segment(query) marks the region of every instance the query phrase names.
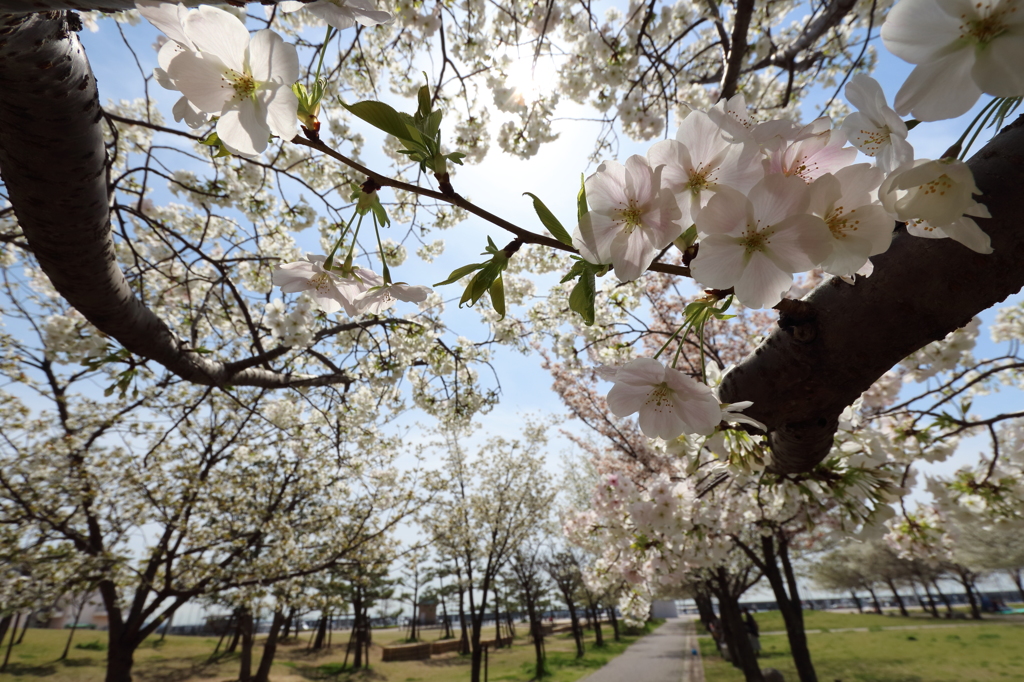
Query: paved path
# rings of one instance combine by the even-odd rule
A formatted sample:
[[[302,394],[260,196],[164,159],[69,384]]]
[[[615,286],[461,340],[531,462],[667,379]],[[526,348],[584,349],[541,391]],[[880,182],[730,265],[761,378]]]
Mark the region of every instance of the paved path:
[[[586,682],[705,682],[693,622],[688,618],[670,619],[655,631],[634,643],[622,654],[594,673],[584,678]],[[696,657],[692,653],[695,649],[698,653]]]

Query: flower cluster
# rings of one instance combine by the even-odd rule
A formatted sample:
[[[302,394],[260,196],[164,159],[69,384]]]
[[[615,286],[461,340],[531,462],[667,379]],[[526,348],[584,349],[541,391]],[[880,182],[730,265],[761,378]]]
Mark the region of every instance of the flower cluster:
[[[847,97],[861,110],[848,116],[839,130],[823,117],[802,128],[784,119],[757,123],[750,118],[742,94],[704,111],[694,110],[685,117],[674,139],[651,146],[646,156],[631,156],[624,165],[607,160],[585,181],[589,210],[580,220],[572,239],[575,247],[591,263],[612,265],[619,280],[630,281],[640,276],[661,252],[693,226],[700,243],[690,271],[699,284],[718,290],[733,289],[740,303],[755,308],[775,306],[792,286],[794,274],[817,268],[846,279],[871,273],[870,257],[888,249],[896,219],[906,222],[912,235],[952,238],[981,253],[991,252],[988,240],[972,217],[989,217],[987,210],[972,197],[979,192],[966,165],[953,159],[914,160],[905,124],[886,103],[879,84],[860,74],[847,86]],[[876,164],[853,164],[858,149],[875,159]]]

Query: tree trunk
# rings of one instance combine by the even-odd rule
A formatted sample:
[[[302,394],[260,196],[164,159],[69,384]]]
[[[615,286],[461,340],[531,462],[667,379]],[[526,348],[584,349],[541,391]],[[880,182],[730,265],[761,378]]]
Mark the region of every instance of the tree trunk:
[[[266,640],[258,669],[252,682],[269,682],[269,676],[271,668],[276,652],[279,632],[287,619],[281,609],[274,612],[272,624]]]
[[[765,682],[744,625],[738,601],[738,597],[733,595],[725,567],[719,567],[717,571],[716,592],[725,635],[734,664],[742,670],[746,682]]]
[[[817,682],[817,676],[808,647],[798,587],[788,552],[788,545],[785,537],[769,536],[762,538],[762,547],[764,559],[764,572],[771,586],[784,621],[792,656],[800,682]],[[778,551],[776,554],[776,539],[778,543]],[[778,568],[781,560],[782,571]]]
[[[315,650],[319,650],[324,647],[327,631],[327,617],[326,613],[321,613],[317,628],[316,636],[312,648]]]
[[[591,607],[592,621],[594,626],[595,638],[595,646],[600,647],[604,647],[605,645],[601,626],[599,609],[596,604]]]
[[[472,616],[471,653],[471,682],[481,682],[481,675],[483,667],[483,649],[481,645],[481,639],[483,623],[483,615],[485,608],[485,604],[481,604],[479,615],[474,612]]]
[[[611,606],[607,608],[610,621],[612,625],[614,636],[614,641],[618,642],[621,641],[619,624],[615,610],[615,606]]]
[[[584,658],[585,653],[582,629],[580,625],[575,605],[572,599],[566,596],[567,603],[570,613],[572,631],[576,646],[576,659]]]
[[[886,579],[885,581],[895,598],[902,617],[909,617],[909,614],[906,608],[903,600],[894,583],[891,579]]]
[[[461,638],[460,654],[465,655],[471,653],[471,645],[467,627],[466,617],[464,605],[464,591],[460,588],[459,595],[459,611]]]
[[[873,607],[876,614],[881,615],[883,613],[881,605],[878,599],[873,587],[870,586],[867,588],[872,598],[873,603]]]
[[[13,626],[11,628],[11,632],[3,662],[0,666],[0,672],[2,672],[6,669],[13,646],[16,638],[18,625],[19,625],[21,617],[21,613],[19,612],[15,614]]]
[[[10,626],[10,624],[13,619],[13,615],[7,615],[0,618],[0,642],[1,644]]]
[[[973,588],[973,582],[970,576],[966,570],[958,568],[956,572],[960,581],[963,585],[970,605],[972,618],[976,620],[981,620],[982,616]]]
[[[135,647],[123,642],[120,637],[111,637],[108,641],[107,666],[105,682],[132,682],[132,673]]]
[[[934,618],[940,618],[937,607],[933,598],[926,579],[922,578],[921,580],[928,602],[928,609]]]
[[[58,660],[65,660],[69,652],[73,637],[77,628],[81,614],[84,609],[86,600],[84,597],[79,605],[64,649],[62,654]]]
[[[861,601],[857,595],[855,591],[851,590],[850,593],[853,600],[857,609],[858,609],[858,613],[863,614],[863,609]]]
[[[252,682],[252,655],[254,644],[254,625],[252,613],[248,608],[243,608],[240,613],[239,618],[239,629],[241,641],[240,668],[238,682]]]
[[[943,602],[946,608],[947,614],[947,618],[952,618],[953,610],[952,604],[948,597],[942,591],[937,582],[937,579],[933,579],[932,584],[936,591],[939,597]]]
[[[1021,601],[1024,602],[1024,582],[1022,582],[1021,569],[1009,569],[1007,571],[1017,588],[1021,598]]]

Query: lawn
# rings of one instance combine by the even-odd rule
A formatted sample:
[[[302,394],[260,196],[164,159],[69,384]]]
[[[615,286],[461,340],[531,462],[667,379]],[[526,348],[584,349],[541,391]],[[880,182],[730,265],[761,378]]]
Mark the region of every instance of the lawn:
[[[279,648],[271,676],[272,682],[304,682],[308,680],[331,682],[457,682],[469,679],[470,658],[452,654],[435,657],[428,661],[382,662],[380,645],[398,642],[406,633],[397,629],[374,631],[370,670],[348,673],[342,668],[348,632],[333,632],[333,647],[328,651],[306,652],[308,634]],[[103,682],[105,651],[72,646],[68,660],[57,662],[67,636],[67,631],[30,629],[22,644],[14,646],[6,673],[0,673],[0,682]],[[204,682],[229,680],[237,677],[238,659],[236,655],[210,662],[209,657],[217,643],[216,638],[169,636],[162,643],[151,637],[137,652],[134,678],[140,682]],[[547,661],[552,675],[544,678],[556,682],[573,682],[607,663],[642,635],[625,636],[620,644],[612,641],[610,625],[605,624],[606,647],[599,649],[595,646],[593,632],[586,632],[586,657],[575,660],[575,648],[571,635],[565,632],[546,639]],[[489,652],[489,682],[526,682],[532,678],[534,653],[524,626],[519,626],[514,647]],[[86,646],[105,641],[105,632],[79,631],[75,636],[75,642]],[[427,639],[436,638],[436,632],[428,631]],[[260,651],[257,647],[255,668]]]
[[[947,627],[882,631],[880,627],[916,624],[924,626],[941,622],[867,615],[812,612],[808,614],[808,628],[874,627],[870,632],[841,632],[827,631],[809,635],[808,640],[819,680],[850,682],[990,682],[998,680],[1024,680],[1024,621],[974,624],[958,622]],[[773,667],[781,671],[788,682],[797,680],[785,635],[768,635],[761,638],[763,649],[761,664],[763,668]],[[742,673],[719,658],[714,643],[707,637],[700,640],[707,682],[743,682]],[[778,614],[757,614],[763,631],[773,629]]]

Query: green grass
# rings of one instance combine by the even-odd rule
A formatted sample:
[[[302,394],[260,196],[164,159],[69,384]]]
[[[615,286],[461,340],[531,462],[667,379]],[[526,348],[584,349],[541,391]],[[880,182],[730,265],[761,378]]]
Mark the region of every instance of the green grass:
[[[453,653],[422,661],[382,663],[380,646],[398,643],[407,636],[407,631],[396,629],[374,629],[369,670],[353,671],[344,663],[348,632],[333,632],[333,649],[307,653],[308,632],[281,645],[271,673],[271,682],[305,682],[311,680],[330,682],[464,682],[469,680],[470,659]],[[6,673],[0,673],[0,682],[103,682],[106,652],[88,645],[98,640],[105,646],[105,632],[76,633],[75,642],[85,644],[88,648],[72,648],[68,660],[58,661],[69,631],[29,629],[23,643],[14,647]],[[217,642],[216,638],[190,637],[169,635],[162,643],[151,637],[136,651],[134,677],[139,682],[204,682],[229,680],[238,677],[238,653],[211,662],[209,658]],[[593,632],[585,632],[586,657],[576,660],[572,634],[562,633],[546,638],[549,676],[544,677],[545,682],[573,682],[601,667],[654,627],[650,625],[638,634],[624,637],[622,642],[613,642],[611,625],[603,624],[606,646],[596,648]],[[489,653],[489,681],[526,682],[533,678],[534,650],[524,625],[518,625],[514,646]],[[424,631],[423,641],[435,640],[440,633],[436,631]],[[260,636],[254,655],[254,667],[258,662],[262,641]],[[485,631],[485,637],[493,636],[492,631]]]
[[[871,632],[832,632],[809,635],[808,641],[819,680],[850,682],[992,682],[1024,679],[1024,621],[974,625],[957,623],[949,627],[883,631],[877,620]],[[786,680],[797,680],[786,637],[782,635],[765,635],[761,639],[764,654],[760,660],[762,668],[772,667],[781,671]],[[707,682],[743,682],[742,673],[719,658],[713,641],[706,638],[700,640]],[[811,616],[820,623],[833,621],[827,617],[849,618],[858,625],[841,624],[834,627],[862,627],[859,614],[831,614],[815,612]],[[908,619],[886,618],[884,625],[906,625]],[[927,625],[932,623],[914,620],[914,624]]]

